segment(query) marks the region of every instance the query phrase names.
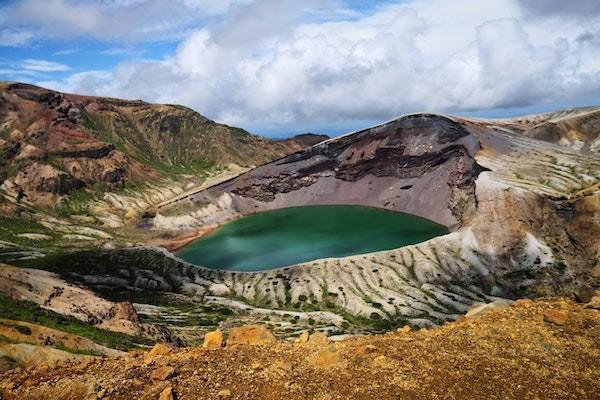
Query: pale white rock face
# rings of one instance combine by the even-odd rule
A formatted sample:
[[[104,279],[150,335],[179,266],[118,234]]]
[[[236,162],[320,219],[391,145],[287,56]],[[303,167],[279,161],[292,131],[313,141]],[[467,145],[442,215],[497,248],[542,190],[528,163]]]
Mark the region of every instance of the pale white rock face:
[[[95,238],[83,235],[75,234],[64,234],[63,236],[62,234],[62,239],[66,240],[81,241],[92,241],[96,240]]]
[[[530,233],[528,231],[526,234],[525,248],[524,251],[526,258],[526,263],[549,264],[554,262],[551,249]]]
[[[43,241],[52,239],[52,237],[44,234],[28,233],[22,233],[24,234],[20,234],[16,235],[17,237],[24,238],[36,241]]]
[[[512,303],[512,301],[504,299],[500,299],[486,304],[476,304],[469,309],[465,316],[468,318],[474,318],[484,314],[488,312],[496,310],[500,310],[510,306]]]
[[[599,138],[593,141],[590,146],[590,150],[594,152],[600,152],[600,136]]]
[[[211,294],[219,296],[228,295],[226,294],[230,293],[229,288],[224,284],[213,284],[209,286],[209,290]]]
[[[154,221],[154,229],[175,230],[180,230],[193,229],[197,224],[197,220],[192,216],[187,215],[175,217],[168,217],[156,214]]]

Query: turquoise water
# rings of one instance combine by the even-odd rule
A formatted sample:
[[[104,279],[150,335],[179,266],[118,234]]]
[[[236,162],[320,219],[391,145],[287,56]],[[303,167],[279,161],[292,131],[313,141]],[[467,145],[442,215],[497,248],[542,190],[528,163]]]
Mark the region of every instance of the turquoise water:
[[[226,224],[211,234],[193,242],[176,253],[182,259],[195,264],[215,269],[239,271],[261,271],[328,257],[340,257],[396,248],[407,245],[421,242],[448,232],[446,228],[433,222],[413,215],[359,206],[334,205],[336,206],[317,206],[289,208],[255,214]]]

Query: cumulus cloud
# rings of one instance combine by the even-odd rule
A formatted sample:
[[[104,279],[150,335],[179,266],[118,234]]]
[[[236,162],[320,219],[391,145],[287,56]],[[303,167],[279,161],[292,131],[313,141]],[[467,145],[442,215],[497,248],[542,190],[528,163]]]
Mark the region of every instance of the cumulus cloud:
[[[42,72],[59,72],[66,71],[70,70],[70,67],[64,64],[59,63],[51,61],[35,59],[25,59],[20,63],[20,67],[25,70],[29,71]]]
[[[0,32],[0,46],[9,47],[18,47],[28,43],[35,39],[36,36],[35,33],[27,30],[9,29],[2,29]]]
[[[149,41],[163,41],[179,37],[192,26],[205,18],[225,13],[233,3],[243,3],[249,0],[169,0],[92,0],[84,2],[73,0],[23,0],[8,3],[0,9],[0,23],[14,30],[24,26],[29,27],[29,37],[24,38],[20,32],[22,42],[36,38],[58,37],[63,38],[88,37],[100,40]]]
[[[518,0],[519,5],[524,11],[527,16],[539,17],[556,16],[564,18],[566,16],[575,16],[589,18],[599,17],[600,13],[600,2],[596,0],[579,0],[575,1],[561,0]]]
[[[153,101],[185,104],[212,118],[232,124],[257,127],[278,126],[296,126],[307,123],[383,119],[414,111],[458,112],[566,101],[594,95],[600,88],[600,65],[589,24],[578,24],[566,13],[561,25],[565,29],[556,29],[556,21],[529,19],[518,1],[500,0],[483,6],[479,0],[415,0],[382,6],[367,14],[335,12],[340,3],[323,1],[306,2],[294,1],[256,0],[233,6],[225,18],[189,33],[173,55],[164,59],[122,63],[110,72],[79,73],[62,82],[55,82],[54,87],[85,93],[143,99]],[[328,10],[327,18],[313,18],[318,10]]]

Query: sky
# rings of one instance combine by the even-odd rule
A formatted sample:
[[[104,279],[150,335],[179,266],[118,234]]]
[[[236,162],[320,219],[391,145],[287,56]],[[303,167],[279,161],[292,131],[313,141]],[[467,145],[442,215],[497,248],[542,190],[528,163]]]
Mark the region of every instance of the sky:
[[[405,114],[422,111],[486,117],[506,117],[588,105],[600,105],[600,0],[409,0],[397,1],[329,0],[0,0],[0,80],[27,82],[67,92],[185,105],[212,119],[267,136],[282,137],[304,132],[336,134],[367,127]]]

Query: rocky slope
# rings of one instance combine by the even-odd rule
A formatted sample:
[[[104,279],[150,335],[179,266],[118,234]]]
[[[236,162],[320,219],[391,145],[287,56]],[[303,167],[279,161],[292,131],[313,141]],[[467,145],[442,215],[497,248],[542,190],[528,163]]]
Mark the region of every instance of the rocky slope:
[[[106,98],[72,95],[21,83],[0,83],[0,181],[2,193],[9,201],[51,207],[58,198],[77,190],[113,191],[131,184],[154,180],[166,174],[199,173],[211,166],[225,166],[231,164],[246,166],[258,165],[302,148],[321,138],[316,135],[302,136],[297,140],[273,141],[251,134],[241,129],[216,123],[185,107]],[[1,210],[11,211],[6,204]]]
[[[385,331],[401,325],[430,326],[457,318],[476,302],[491,302],[501,298],[533,297],[557,294],[586,296],[599,285],[600,183],[600,157],[590,149],[578,149],[528,137],[531,120],[538,126],[547,116],[528,117],[524,120],[482,120],[419,114],[400,118],[384,125],[332,139],[247,172],[211,187],[189,190],[159,204],[141,221],[148,231],[171,237],[180,233],[194,232],[249,213],[281,207],[312,204],[362,204],[417,214],[449,226],[451,233],[422,243],[393,250],[336,259],[319,260],[266,272],[240,273],[212,270],[187,264],[162,249],[145,246],[54,255],[50,257],[14,260],[19,266],[31,266],[55,272],[68,281],[92,288],[98,293],[119,290],[123,300],[140,290],[146,293],[177,293],[177,301],[158,305],[149,294],[134,304],[144,317],[165,322],[190,341],[217,325],[228,326],[237,322],[267,322],[279,337],[288,337],[307,327],[336,334]],[[565,111],[563,126],[578,126],[581,120],[593,125],[593,109]],[[586,134],[594,142],[591,131]]]
[[[164,323],[191,344],[216,327],[229,328],[242,323],[265,322],[277,337],[291,337],[308,328],[335,335],[388,331],[400,326],[427,327],[457,319],[477,303],[551,295],[575,295],[586,302],[600,282],[600,156],[597,151],[599,108],[588,108],[507,120],[485,120],[427,114],[409,115],[372,128],[321,142],[253,169],[233,168],[196,180],[190,169],[183,179],[160,175],[140,191],[120,191],[92,200],[85,209],[72,207],[70,220],[42,217],[34,224],[17,224],[19,232],[0,244],[0,256],[21,268],[32,267],[20,280],[7,280],[0,291],[25,298],[42,306],[56,286],[66,293],[86,293],[68,301],[76,307],[93,298],[93,304],[106,304],[98,311],[107,323],[106,312],[121,300],[131,300],[142,323]],[[246,214],[284,207],[320,204],[356,204],[409,212],[446,225],[452,233],[419,244],[382,252],[315,261],[266,272],[240,273],[211,270],[183,262],[164,249],[142,245],[184,240],[178,234],[190,235]],[[49,251],[36,244],[45,240],[66,245]],[[55,309],[67,314],[73,310],[58,296],[50,305],[64,303]],[[88,249],[82,252],[64,251],[77,245]],[[36,282],[31,291],[26,284],[29,279]],[[154,164],[151,174],[161,172]]]
[[[0,264],[0,293],[14,299],[39,305],[43,309],[50,310],[61,315],[73,317],[90,325],[103,329],[175,344],[181,344],[181,340],[175,336],[165,327],[142,323],[139,316],[131,302],[123,302],[115,303],[100,297],[88,289],[68,283],[55,274],[43,270],[19,268],[4,264]]]
[[[411,331],[406,329],[384,335],[360,337],[332,343],[325,336],[301,334],[297,343],[275,342],[268,333],[259,327],[230,330],[226,348],[220,348],[222,336],[215,333],[205,342],[209,348],[188,348],[176,351],[159,345],[149,352],[136,352],[124,357],[83,362],[66,361],[53,368],[34,368],[0,374],[0,392],[5,399],[193,399],[197,398],[234,399],[428,399],[595,399],[599,391],[600,335],[600,314],[598,310],[559,299],[535,302],[521,300],[507,308],[499,307],[484,314],[428,330]]]
[[[552,142],[562,146],[572,148],[576,150],[588,151],[598,153],[600,152],[600,141],[598,134],[600,127],[600,119],[598,115],[600,111],[599,107],[589,107],[553,112],[544,114],[527,116],[515,119],[507,122],[527,136],[534,138]]]
[[[211,188],[186,195],[158,210],[153,222],[155,229],[183,230],[218,223],[250,213],[283,207],[318,204],[357,204],[413,213],[446,225],[453,233],[417,245],[372,254],[317,261],[268,272],[245,274],[212,271],[180,265],[193,271],[180,278],[182,290],[242,298],[254,306],[293,310],[327,310],[378,321],[387,320],[395,324],[427,325],[456,317],[475,301],[489,301],[495,298],[574,293],[576,289],[597,286],[600,275],[599,253],[600,249],[600,156],[592,150],[599,133],[592,129],[600,118],[597,107],[513,120],[483,120],[425,114],[409,115],[382,125],[329,140],[257,168]],[[562,146],[561,139],[539,133],[543,124],[550,124],[563,135],[568,135],[567,129],[585,132],[584,145]]]

